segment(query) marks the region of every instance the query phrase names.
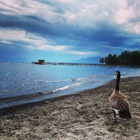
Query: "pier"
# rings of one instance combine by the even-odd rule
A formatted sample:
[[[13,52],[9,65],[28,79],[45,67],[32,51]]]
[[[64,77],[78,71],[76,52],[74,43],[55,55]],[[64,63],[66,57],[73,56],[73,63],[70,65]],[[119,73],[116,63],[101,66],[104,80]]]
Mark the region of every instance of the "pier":
[[[101,66],[104,66],[106,64],[100,64],[86,63],[80,63],[66,62],[46,62],[42,63],[36,62],[32,62],[32,64],[36,64],[45,65],[60,65],[73,66],[99,66],[97,65]]]

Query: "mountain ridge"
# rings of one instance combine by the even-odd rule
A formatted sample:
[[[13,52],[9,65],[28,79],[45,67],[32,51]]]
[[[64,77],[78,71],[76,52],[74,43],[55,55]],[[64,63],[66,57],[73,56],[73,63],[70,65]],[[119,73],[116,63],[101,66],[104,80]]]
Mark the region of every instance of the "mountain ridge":
[[[93,64],[99,64],[100,62],[99,61],[101,57],[89,57],[85,58],[81,58],[77,60],[72,61],[78,63],[93,63],[91,64],[95,63]]]

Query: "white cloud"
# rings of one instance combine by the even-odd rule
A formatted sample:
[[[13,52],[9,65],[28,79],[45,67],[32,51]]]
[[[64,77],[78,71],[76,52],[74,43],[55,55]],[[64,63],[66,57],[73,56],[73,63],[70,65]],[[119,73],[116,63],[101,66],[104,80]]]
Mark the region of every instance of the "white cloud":
[[[0,39],[5,40],[10,40],[8,41],[12,40],[10,41],[15,40],[22,40],[25,36],[26,32],[21,30],[14,30],[10,29],[6,28],[8,29],[0,28]]]
[[[0,38],[2,41],[0,42],[7,43],[5,44],[10,43],[12,44],[12,42],[19,42],[23,43],[24,41],[24,43],[33,44],[39,45],[41,42],[45,42],[48,43],[48,41],[38,36],[27,32],[23,30],[12,29],[8,28],[4,29],[5,28],[0,28]]]
[[[40,43],[42,44],[37,45],[35,44],[27,46],[27,48],[34,50],[44,50],[57,51],[64,51],[68,48],[65,46],[52,46],[48,44],[45,44],[45,42]]]
[[[90,56],[91,56],[95,55],[93,56],[98,55],[100,54],[97,52],[88,52],[76,51],[67,51],[67,53],[75,55]]]
[[[1,43],[6,44],[13,44],[9,41],[3,40],[0,40]]]
[[[33,15],[43,19],[47,21],[52,23],[57,22],[67,22],[70,24],[76,24],[84,26],[92,26],[99,20],[101,20],[107,18],[111,18],[110,15],[111,12],[111,15],[113,10],[108,11],[109,8],[112,9],[112,7],[116,7],[116,4],[115,2],[114,4],[111,0],[107,3],[105,0],[104,2],[97,0],[92,1],[90,0],[83,1],[75,0],[57,0],[51,1],[52,5],[48,5],[40,2],[39,1],[27,0],[18,1],[16,0],[0,0],[1,1],[0,5],[1,13],[7,15],[7,14],[16,15]],[[61,8],[64,12],[63,13],[59,13],[59,11]],[[121,4],[116,1],[114,1],[118,3],[117,4],[117,5]],[[122,1],[121,5],[123,3]],[[79,6],[80,4],[80,8]]]
[[[14,0],[0,0],[0,6],[1,12],[2,14],[21,15],[32,15],[47,21],[51,23],[60,22],[67,22],[68,24],[72,24],[87,27],[96,27],[96,24],[100,21],[106,22],[114,24],[127,24],[132,18],[137,17],[140,13],[140,7],[138,7],[138,1],[136,1],[130,4],[130,1],[124,0],[106,0],[102,1],[96,0],[90,1],[92,0],[54,0],[49,2],[52,4],[45,4],[46,1],[44,0],[44,4],[39,1],[31,0],[24,0],[20,1]],[[59,12],[61,10],[64,12]]]
[[[129,23],[125,25],[123,26],[125,27],[123,27],[125,31],[131,33],[131,34],[135,34],[140,35],[140,22],[135,23],[131,22],[133,23]]]
[[[0,0],[0,7],[1,11],[0,13],[7,15],[14,15],[19,16],[26,15],[30,15],[41,18],[42,19],[52,22],[55,22],[52,20],[55,20],[56,21],[58,14],[54,12],[53,13],[54,8],[49,6],[49,5],[44,4],[33,0],[24,0],[20,1],[14,0],[10,1],[12,0]]]
[[[31,33],[27,32],[23,30],[19,30],[7,29],[0,28],[0,37],[1,41],[0,41],[1,43],[10,44],[17,42],[20,42],[21,46],[27,48],[27,49],[42,50],[60,51],[63,51],[67,49],[67,47],[65,46],[53,46],[51,45],[51,41],[49,41],[46,39]],[[24,43],[24,46],[21,44]]]
[[[134,16],[134,14],[132,10],[130,9],[119,9],[121,10],[117,11],[115,18],[115,21],[119,24],[127,24]]]
[[[50,42],[45,39],[34,34],[27,32],[23,30],[16,29],[4,28],[0,28],[0,36],[1,42],[8,44],[12,43],[11,44],[13,43],[11,42],[19,42],[24,43],[22,42],[27,43],[39,45],[41,42],[49,43]]]
[[[1,28],[0,29],[0,37],[1,41],[0,42],[7,44],[11,44],[13,43],[15,44],[16,42],[20,42],[19,46],[22,45],[21,46],[31,50],[42,50],[47,51],[45,50],[54,51],[60,51],[64,53],[76,55],[88,56],[97,55],[99,54],[96,52],[91,52],[73,51],[68,49],[74,49],[74,47],[68,46],[55,45],[51,45],[51,41],[49,41],[44,38],[38,36],[34,34],[29,33],[22,30],[5,29]],[[22,44],[23,42],[24,44],[23,46]]]

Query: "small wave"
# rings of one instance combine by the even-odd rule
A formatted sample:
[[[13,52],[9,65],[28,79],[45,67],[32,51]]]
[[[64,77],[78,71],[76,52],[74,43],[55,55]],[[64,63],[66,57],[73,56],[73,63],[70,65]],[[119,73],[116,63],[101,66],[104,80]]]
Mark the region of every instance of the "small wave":
[[[86,83],[98,83],[103,82],[101,80],[98,80],[94,81],[89,81]]]
[[[75,84],[64,86],[63,87],[52,90],[49,91],[49,93],[52,93],[66,90],[80,85],[83,83],[77,83]]]
[[[86,81],[91,79],[95,79],[96,77],[96,79],[102,77],[102,75],[91,75],[93,76],[86,77],[74,78],[70,78],[71,81]]]
[[[97,78],[102,77],[101,73],[100,75],[98,74],[94,75],[93,75],[88,78]]]
[[[99,78],[103,76],[101,75],[96,75],[87,77],[79,78],[70,78],[70,79],[72,82],[79,81],[83,84],[88,83],[93,83],[100,82]]]
[[[70,78],[70,80],[74,82],[74,81],[78,81],[86,79],[87,78]]]
[[[85,78],[77,78],[77,80],[83,80],[87,78]]]
[[[69,80],[57,80],[55,81],[50,81],[47,83],[56,83],[63,82],[67,82]]]

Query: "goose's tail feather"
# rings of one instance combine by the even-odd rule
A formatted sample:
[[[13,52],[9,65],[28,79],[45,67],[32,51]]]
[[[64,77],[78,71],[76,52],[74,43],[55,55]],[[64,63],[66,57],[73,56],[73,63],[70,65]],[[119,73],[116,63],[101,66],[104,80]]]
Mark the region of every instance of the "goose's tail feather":
[[[119,111],[119,114],[120,118],[126,118],[131,119],[132,117],[129,111]]]

